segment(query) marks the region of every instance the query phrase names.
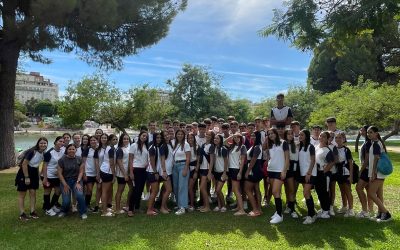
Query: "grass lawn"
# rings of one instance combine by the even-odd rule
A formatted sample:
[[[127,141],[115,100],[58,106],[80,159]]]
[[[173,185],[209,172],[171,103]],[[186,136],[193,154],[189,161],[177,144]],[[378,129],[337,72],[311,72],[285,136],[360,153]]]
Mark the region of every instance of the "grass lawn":
[[[140,249],[282,249],[293,248],[314,249],[318,248],[355,249],[365,248],[384,249],[399,249],[400,235],[400,154],[389,153],[395,165],[395,172],[386,180],[384,192],[385,202],[394,217],[393,221],[380,224],[369,220],[353,218],[344,218],[341,214],[330,220],[318,220],[312,225],[302,225],[302,219],[295,220],[286,216],[284,222],[275,226],[269,225],[269,218],[274,212],[273,206],[263,209],[264,214],[258,218],[242,217],[234,217],[232,212],[200,214],[196,212],[178,216],[173,214],[150,217],[143,214],[135,215],[132,219],[125,216],[119,216],[112,218],[104,218],[97,214],[89,214],[88,220],[82,221],[76,214],[65,218],[45,217],[40,209],[42,202],[42,189],[39,189],[37,206],[41,219],[24,222],[18,221],[17,196],[14,185],[15,174],[8,174],[0,172],[0,190],[1,194],[0,211],[0,249]],[[305,216],[307,207],[302,202],[302,187],[298,190],[299,212]],[[356,212],[360,210],[359,202],[353,185],[355,208]],[[336,197],[336,205],[340,205],[340,193],[338,189]],[[313,200],[317,200],[315,192]]]

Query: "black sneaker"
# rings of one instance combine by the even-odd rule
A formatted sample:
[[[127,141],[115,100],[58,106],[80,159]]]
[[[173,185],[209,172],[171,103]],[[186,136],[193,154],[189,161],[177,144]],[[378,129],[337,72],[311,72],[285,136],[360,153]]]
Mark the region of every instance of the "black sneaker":
[[[19,220],[24,221],[28,221],[29,220],[28,216],[24,213],[23,213],[19,216]]]
[[[99,211],[99,206],[95,206],[92,211],[92,213],[98,213]]]
[[[392,220],[392,217],[390,213],[388,212],[386,213],[382,213],[382,214],[381,218],[377,219],[377,222],[386,222]]]
[[[375,221],[379,220],[382,216],[383,213],[379,212],[378,211],[375,217],[371,216],[370,219],[370,220]]]
[[[39,218],[38,214],[34,211],[30,213],[30,218],[34,219],[38,219]]]

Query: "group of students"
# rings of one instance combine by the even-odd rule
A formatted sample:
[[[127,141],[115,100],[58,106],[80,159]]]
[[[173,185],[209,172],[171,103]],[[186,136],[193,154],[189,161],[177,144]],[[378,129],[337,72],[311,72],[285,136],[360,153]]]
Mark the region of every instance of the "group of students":
[[[266,205],[274,197],[275,211],[270,220],[271,224],[281,223],[285,212],[294,218],[300,217],[295,208],[298,185],[302,185],[307,211],[303,224],[313,224],[317,218],[327,219],[335,215],[334,208],[336,182],[339,186],[342,200],[342,207],[337,211],[346,217],[355,216],[374,219],[379,222],[391,220],[391,215],[383,203],[383,185],[385,176],[376,169],[380,153],[386,150],[376,127],[367,125],[359,131],[365,138],[360,155],[361,166],[359,180],[354,175],[355,166],[344,132],[336,129],[336,119],[331,117],[326,120],[327,131],[321,131],[321,126],[313,126],[311,131],[304,129],[300,131],[300,124],[292,119],[291,109],[283,105],[278,94],[278,106],[272,110],[270,119],[257,117],[254,122],[240,124],[231,116],[226,120],[210,117],[199,123],[186,124],[165,119],[159,132],[154,121],[149,123],[149,131],[144,127],[132,142],[129,134],[123,133],[118,138],[115,134],[107,135],[99,128],[93,136],[76,134],[72,135],[67,133],[56,138],[53,147],[46,152],[48,140],[40,137],[35,146],[26,152],[16,179],[21,220],[39,217],[35,211],[36,193],[41,177],[44,190],[43,207],[47,215],[63,217],[71,210],[78,210],[82,219],[87,219],[87,210],[99,213],[101,200],[101,215],[107,217],[126,213],[129,218],[140,210],[141,197],[146,185],[148,189],[147,215],[167,214],[171,212],[168,203],[170,197],[174,197],[176,204],[175,214],[179,215],[195,210],[197,189],[201,195],[199,211],[205,213],[211,211],[210,196],[215,194],[217,203],[213,212],[226,212],[228,208],[227,200],[234,194],[235,202],[234,215],[261,216],[262,196]],[[363,210],[356,215],[353,209],[353,200],[351,184],[357,181],[356,188]],[[24,202],[27,190],[30,195],[30,217],[24,213]],[[317,194],[321,210],[316,214],[312,192],[314,188]],[[122,195],[127,185],[129,190],[125,205],[121,205]],[[284,211],[281,195],[281,186],[285,187],[286,207]],[[95,183],[96,187],[95,207],[90,207]],[[372,217],[374,203],[378,206],[378,213]],[[223,186],[228,183],[228,194],[224,197]],[[260,185],[261,180],[264,186],[265,194],[261,196]],[[115,194],[113,190],[115,180],[118,184]],[[42,161],[44,166],[39,174],[39,166]],[[246,212],[248,202],[252,211]],[[158,199],[159,209],[154,208]],[[62,206],[58,203],[61,194]]]

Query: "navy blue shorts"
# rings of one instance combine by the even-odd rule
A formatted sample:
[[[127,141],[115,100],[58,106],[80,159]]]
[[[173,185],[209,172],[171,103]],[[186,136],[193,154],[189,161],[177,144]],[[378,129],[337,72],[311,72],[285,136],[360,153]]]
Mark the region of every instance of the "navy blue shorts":
[[[91,183],[97,183],[97,180],[95,176],[87,176],[86,179],[86,181],[84,181],[84,184]]]
[[[39,178],[42,180],[42,184],[44,188],[55,188],[60,187],[60,182],[59,178],[47,178],[47,180],[49,184],[49,186],[45,186],[44,182],[43,184],[44,177],[42,176]]]
[[[189,175],[190,179],[193,179],[193,176],[195,172],[195,170],[191,170]]]
[[[117,183],[120,184],[126,184],[127,182],[124,177],[118,177],[117,175]]]
[[[368,169],[364,169],[361,173],[360,175],[360,179],[366,182],[369,182],[368,173]]]
[[[113,177],[115,177],[111,174],[105,173],[101,171],[100,172],[100,177],[103,183],[104,182],[111,182],[113,181]]]
[[[224,182],[226,181],[222,181],[222,178],[221,180],[223,172],[213,172],[214,177],[216,181],[220,182]]]
[[[268,177],[271,179],[277,179],[281,180],[281,172],[276,172],[268,171]]]
[[[147,181],[150,185],[151,184],[155,182],[158,182],[160,178],[160,175],[158,179],[155,178],[156,174],[154,173],[147,172]]]
[[[338,184],[350,184],[350,183],[349,179],[348,181],[349,175],[339,175],[338,174],[337,179]]]
[[[297,179],[298,182],[303,184],[307,184],[315,185],[316,181],[316,176],[312,176],[310,177],[310,181],[307,183],[306,183],[305,178],[305,176],[299,176]]]
[[[237,176],[238,175],[240,170],[239,169],[229,168],[229,170],[228,174],[231,179],[235,181],[238,181]]]
[[[28,173],[30,180],[30,184],[28,185],[25,184],[25,179],[24,174],[21,166],[16,176],[15,181],[15,186],[17,186],[17,191],[24,192],[31,189],[36,190],[39,188],[39,172],[38,168],[35,168],[28,166]]]
[[[199,175],[202,176],[207,176],[208,175],[208,171],[210,170],[207,169],[200,169],[199,171]]]

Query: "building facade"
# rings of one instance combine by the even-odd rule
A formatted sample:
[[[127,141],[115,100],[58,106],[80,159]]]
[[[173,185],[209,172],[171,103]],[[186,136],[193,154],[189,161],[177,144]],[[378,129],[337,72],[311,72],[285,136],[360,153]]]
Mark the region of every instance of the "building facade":
[[[29,74],[17,73],[16,77],[15,94],[16,99],[22,103],[25,104],[27,100],[29,100],[33,98],[39,100],[44,100],[49,99],[52,103],[58,99],[58,85],[52,82],[48,79],[46,79],[37,72],[30,72]]]

